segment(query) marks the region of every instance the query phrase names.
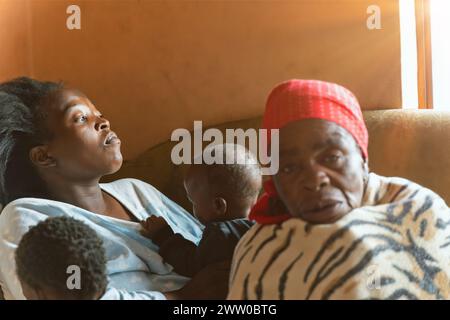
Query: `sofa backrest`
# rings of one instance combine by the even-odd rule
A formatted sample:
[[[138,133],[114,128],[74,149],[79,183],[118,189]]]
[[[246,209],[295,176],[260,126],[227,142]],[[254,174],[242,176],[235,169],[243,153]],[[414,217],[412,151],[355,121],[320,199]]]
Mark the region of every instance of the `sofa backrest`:
[[[450,112],[443,112],[431,110],[405,110],[397,109],[393,110],[365,111],[364,115],[369,132],[369,164],[370,170],[380,175],[404,177],[431,189],[441,195],[450,204]],[[186,198],[183,183],[183,174],[186,167],[182,165],[177,166],[171,162],[171,149],[178,143],[169,141],[151,148],[134,160],[126,162],[119,172],[111,176],[105,177],[104,182],[126,177],[132,177],[147,181],[184,207],[190,210],[191,206]],[[228,128],[232,129],[241,128],[245,130],[249,128],[260,128],[261,118],[246,119],[214,126],[223,132]]]

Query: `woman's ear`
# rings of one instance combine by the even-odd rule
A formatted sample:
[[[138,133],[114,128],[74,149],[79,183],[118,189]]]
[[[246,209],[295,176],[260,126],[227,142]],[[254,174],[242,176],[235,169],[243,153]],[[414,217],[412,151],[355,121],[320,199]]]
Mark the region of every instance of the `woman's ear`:
[[[216,197],[214,200],[214,209],[217,215],[222,216],[226,214],[227,210],[227,203],[225,199],[221,197]]]
[[[56,160],[49,154],[48,147],[43,145],[39,146],[34,147],[30,150],[29,155],[31,162],[35,165],[39,167],[52,167],[56,165]]]

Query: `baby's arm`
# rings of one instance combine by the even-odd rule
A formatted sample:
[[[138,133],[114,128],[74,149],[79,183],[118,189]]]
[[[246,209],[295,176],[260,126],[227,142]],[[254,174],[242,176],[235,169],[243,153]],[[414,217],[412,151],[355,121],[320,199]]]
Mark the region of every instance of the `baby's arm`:
[[[152,216],[141,222],[142,229],[141,234],[153,240],[156,244],[160,245],[160,243],[166,240],[166,239],[174,234],[172,230],[165,220],[162,217]]]
[[[195,257],[197,246],[192,242],[186,239],[180,234],[176,234],[162,217],[152,216],[141,222],[142,229],[141,234],[149,238],[160,247],[159,253],[164,259],[168,263],[173,266],[175,271],[182,275],[192,277],[198,270]]]
[[[164,259],[168,263],[173,266],[175,271],[180,274],[186,276],[191,277],[196,274],[199,270],[197,255],[197,246],[192,242],[186,239],[179,234],[174,234],[168,238],[164,242],[159,245],[160,248],[159,253]]]
[[[160,254],[168,263],[172,265],[177,273],[191,277],[207,266],[214,263],[226,261],[230,264],[235,247],[240,238],[238,230],[230,227],[234,223],[212,223],[207,225],[198,246],[191,242],[185,239],[181,235],[176,234],[165,242],[160,247]]]

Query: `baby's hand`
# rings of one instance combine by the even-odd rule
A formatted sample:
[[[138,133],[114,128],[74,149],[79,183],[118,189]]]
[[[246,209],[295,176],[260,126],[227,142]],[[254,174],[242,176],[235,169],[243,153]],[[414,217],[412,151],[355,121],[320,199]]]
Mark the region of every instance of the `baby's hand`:
[[[165,228],[169,227],[169,226],[165,220],[162,217],[152,216],[140,222],[140,223],[143,229],[141,232],[145,237],[151,238],[157,234],[160,231]]]

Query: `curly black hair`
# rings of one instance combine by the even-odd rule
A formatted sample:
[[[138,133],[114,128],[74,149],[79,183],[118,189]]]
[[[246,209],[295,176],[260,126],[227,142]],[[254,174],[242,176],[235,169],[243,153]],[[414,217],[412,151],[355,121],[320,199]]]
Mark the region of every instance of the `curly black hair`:
[[[15,254],[18,278],[33,288],[50,288],[54,291],[60,293],[62,297],[71,297],[75,299],[91,299],[97,294],[102,294],[107,285],[105,248],[102,240],[95,231],[83,222],[70,217],[51,217],[31,228],[22,238]],[[67,281],[70,274],[66,273],[71,265],[79,266],[81,278],[80,280],[81,288],[77,289],[68,289]]]
[[[48,193],[44,184],[30,160],[29,153],[33,147],[43,144],[51,138],[51,134],[46,128],[44,120],[46,116],[44,107],[53,93],[63,88],[63,83],[43,82],[25,77],[22,77],[0,84],[0,204],[4,205],[18,198],[25,197],[37,197],[46,198]]]

